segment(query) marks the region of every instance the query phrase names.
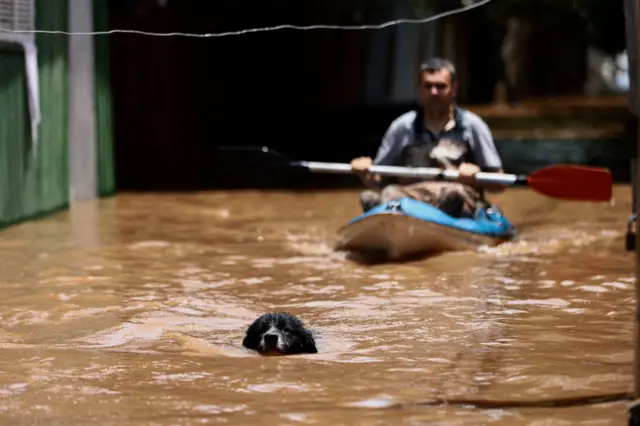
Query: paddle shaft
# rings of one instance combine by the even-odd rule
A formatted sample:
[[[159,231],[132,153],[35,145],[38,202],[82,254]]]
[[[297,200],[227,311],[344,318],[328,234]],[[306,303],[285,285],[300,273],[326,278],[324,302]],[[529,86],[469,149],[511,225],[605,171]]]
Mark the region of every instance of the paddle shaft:
[[[558,199],[580,201],[609,202],[612,197],[612,175],[608,169],[603,168],[564,164],[543,167],[527,175],[521,175],[480,172],[475,175],[475,180],[479,183],[509,186],[526,186],[543,195]],[[222,151],[234,151],[250,153],[257,153],[266,158],[270,158],[273,165],[319,173],[346,174],[354,174],[351,164],[322,162],[292,161],[280,153],[265,146],[259,147],[217,147]],[[413,178],[421,180],[441,180],[456,181],[460,175],[458,170],[445,170],[437,168],[417,167],[382,166],[376,165],[369,168],[370,173],[388,176]]]
[[[460,173],[456,170],[444,170],[436,168],[387,166],[374,165],[369,168],[370,173],[386,176],[413,178],[428,180],[445,180],[454,181],[458,179]],[[294,161],[288,165],[295,168],[303,168],[313,172],[340,174],[350,174],[354,173],[350,164],[322,162]],[[524,175],[504,174],[496,173],[478,172],[475,176],[475,180],[481,183],[517,186],[524,186],[528,185],[528,177]]]

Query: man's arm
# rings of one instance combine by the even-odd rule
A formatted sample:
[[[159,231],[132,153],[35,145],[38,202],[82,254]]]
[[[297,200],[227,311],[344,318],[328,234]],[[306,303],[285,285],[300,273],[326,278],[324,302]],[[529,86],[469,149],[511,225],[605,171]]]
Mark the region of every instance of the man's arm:
[[[476,116],[471,119],[469,124],[471,129],[472,137],[471,141],[471,146],[476,164],[483,172],[504,173],[501,159],[496,147],[490,128],[482,119]],[[496,184],[475,183],[476,186],[480,186],[489,192],[501,192],[506,189],[506,185]]]

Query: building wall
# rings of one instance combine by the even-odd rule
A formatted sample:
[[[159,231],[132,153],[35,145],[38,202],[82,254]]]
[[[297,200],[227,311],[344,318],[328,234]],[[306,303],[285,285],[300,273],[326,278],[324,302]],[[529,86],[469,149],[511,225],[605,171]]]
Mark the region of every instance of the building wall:
[[[96,116],[97,157],[98,177],[98,195],[107,196],[112,194],[116,191],[115,164],[113,133],[113,122],[112,97],[110,75],[110,36],[102,35],[94,38],[95,60],[95,94]],[[108,0],[94,0],[93,4],[94,12],[94,31],[100,31],[109,30]]]
[[[442,27],[441,22],[437,20],[425,24],[417,25],[399,25],[373,31],[368,34],[367,64],[364,74],[367,83],[365,97],[360,99],[359,105],[376,106],[384,107],[393,104],[405,104],[417,102],[418,67],[421,62],[431,56],[441,53],[446,47],[441,46],[439,33],[450,29],[451,25]],[[398,0],[384,8],[380,7],[375,18],[376,22],[390,21],[403,18],[412,17],[412,4],[407,0]],[[436,13],[431,10],[428,14]]]
[[[41,116],[37,144],[33,144],[30,135],[30,118],[27,99],[27,84],[24,53],[14,45],[0,43],[0,169],[0,228],[22,221],[39,217],[66,208],[69,204],[69,95],[68,36],[60,34],[37,34],[39,91]],[[110,86],[107,61],[108,37],[96,37],[96,94],[99,178],[98,183],[100,195],[111,194],[115,189],[112,138]],[[36,0],[36,29],[68,31],[68,9],[66,1]],[[106,27],[106,0],[95,1],[96,20],[102,28]]]
[[[0,107],[2,112],[0,116],[0,226],[5,226],[63,208],[68,204],[68,170],[67,147],[68,132],[67,113],[68,109],[67,90],[67,36],[38,34],[36,40],[38,51],[41,117],[37,150],[33,147],[30,135],[30,119],[27,101],[25,65],[23,52],[8,45],[0,45]],[[64,1],[37,0],[36,21],[37,28],[45,28],[49,30],[67,30],[67,7]]]

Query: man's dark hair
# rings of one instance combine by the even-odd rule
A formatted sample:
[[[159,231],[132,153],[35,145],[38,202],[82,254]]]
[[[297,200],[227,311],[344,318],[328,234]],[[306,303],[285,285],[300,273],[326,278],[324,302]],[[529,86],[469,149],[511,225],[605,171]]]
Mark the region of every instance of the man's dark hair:
[[[420,75],[424,72],[435,72],[439,71],[443,69],[447,70],[451,76],[451,84],[453,85],[456,81],[457,76],[456,71],[454,64],[450,61],[446,59],[438,57],[434,57],[428,59],[420,64]]]

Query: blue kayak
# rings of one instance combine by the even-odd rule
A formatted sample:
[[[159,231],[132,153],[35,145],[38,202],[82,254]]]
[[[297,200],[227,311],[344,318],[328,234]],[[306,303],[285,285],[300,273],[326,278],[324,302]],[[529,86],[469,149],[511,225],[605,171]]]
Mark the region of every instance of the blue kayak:
[[[482,246],[495,246],[515,238],[516,230],[506,217],[494,206],[484,209],[479,209],[474,218],[456,218],[427,203],[408,198],[401,198],[378,206],[354,218],[338,230],[336,249],[361,253],[373,252],[390,260],[398,259],[424,253],[438,253],[461,250],[475,250]]]

